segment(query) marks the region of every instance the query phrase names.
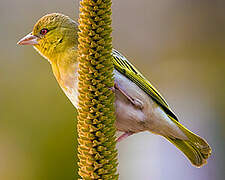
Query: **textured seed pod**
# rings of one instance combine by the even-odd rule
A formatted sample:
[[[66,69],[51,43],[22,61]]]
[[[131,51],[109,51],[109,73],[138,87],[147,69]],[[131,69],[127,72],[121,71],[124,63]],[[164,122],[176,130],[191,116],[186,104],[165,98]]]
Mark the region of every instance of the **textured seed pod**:
[[[82,179],[86,180],[103,179],[101,180],[110,179],[118,179],[117,169],[117,156],[115,130],[114,124],[115,118],[114,111],[115,113],[114,104],[114,94],[111,89],[113,86],[113,68],[111,51],[112,53],[112,41],[111,34],[112,30],[111,25],[111,0],[83,0],[80,2],[79,35],[78,41],[79,41],[78,49],[79,55],[78,59],[79,63],[79,97],[78,120],[78,146],[79,170],[78,172]]]

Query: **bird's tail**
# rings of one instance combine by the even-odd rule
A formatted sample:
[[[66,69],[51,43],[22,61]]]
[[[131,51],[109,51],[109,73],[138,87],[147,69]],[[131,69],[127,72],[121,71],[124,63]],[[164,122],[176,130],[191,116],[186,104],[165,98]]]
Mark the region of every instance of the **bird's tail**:
[[[211,154],[211,149],[209,145],[204,139],[193,133],[186,128],[177,121],[172,118],[171,119],[182,131],[187,137],[189,139],[185,140],[173,138],[166,136],[164,137],[167,139],[179,149],[183,152],[193,165],[197,167],[200,167],[207,163],[207,160]]]

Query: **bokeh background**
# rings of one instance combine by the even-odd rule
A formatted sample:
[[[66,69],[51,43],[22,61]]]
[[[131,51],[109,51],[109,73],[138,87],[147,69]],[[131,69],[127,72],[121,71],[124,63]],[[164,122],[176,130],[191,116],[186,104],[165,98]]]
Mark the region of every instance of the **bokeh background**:
[[[176,112],[182,123],[195,132],[206,138],[214,151],[206,166],[199,169],[191,166],[187,159],[172,145],[160,137],[149,133],[142,133],[132,136],[118,144],[119,158],[119,171],[121,180],[180,180],[219,180],[224,179],[225,173],[225,49],[225,0],[156,0],[141,0],[137,1],[125,0],[119,1],[113,0],[113,46],[127,56],[159,90],[165,96],[172,108]],[[72,0],[64,1],[60,0],[38,1],[22,0],[18,1],[6,0],[0,0],[0,7],[0,180],[65,180],[78,179],[74,176],[76,169],[76,158],[75,154],[76,144],[76,111],[58,86],[54,78],[49,63],[30,47],[19,47],[16,43],[21,37],[30,32],[36,20],[47,13],[58,12],[64,13],[77,20],[79,0]]]

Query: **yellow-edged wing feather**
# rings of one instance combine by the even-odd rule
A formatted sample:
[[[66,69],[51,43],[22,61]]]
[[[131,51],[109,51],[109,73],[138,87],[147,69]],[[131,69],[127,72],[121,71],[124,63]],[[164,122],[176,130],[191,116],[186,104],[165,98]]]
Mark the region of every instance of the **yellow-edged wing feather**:
[[[167,114],[172,117],[176,120],[178,121],[177,117],[176,116],[172,111],[167,103],[157,90],[153,87],[150,83],[134,66],[122,55],[117,51],[115,50],[114,49],[112,53],[113,57],[113,62],[115,69],[124,75],[133,82],[151,97]]]

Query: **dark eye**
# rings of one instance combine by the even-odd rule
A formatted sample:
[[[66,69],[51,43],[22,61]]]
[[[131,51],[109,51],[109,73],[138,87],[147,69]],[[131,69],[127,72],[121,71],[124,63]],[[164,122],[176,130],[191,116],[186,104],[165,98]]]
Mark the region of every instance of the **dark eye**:
[[[41,36],[42,35],[48,34],[47,33],[49,30],[45,28],[43,28],[40,32]]]

